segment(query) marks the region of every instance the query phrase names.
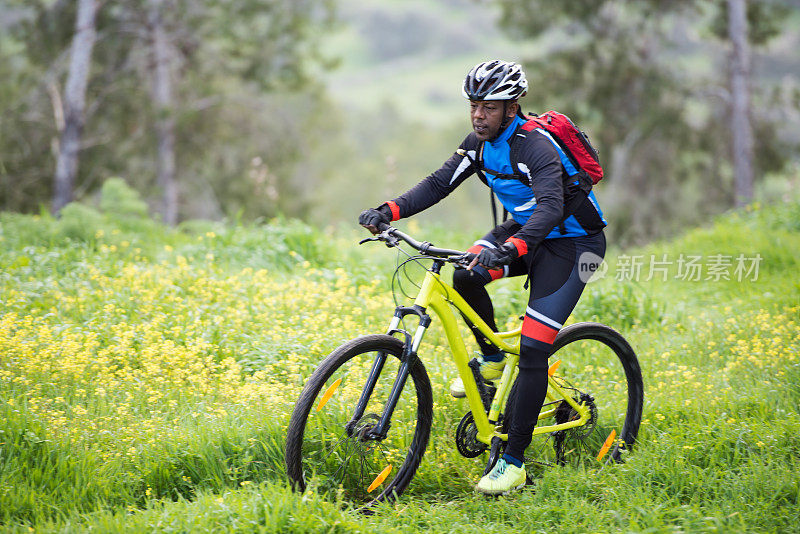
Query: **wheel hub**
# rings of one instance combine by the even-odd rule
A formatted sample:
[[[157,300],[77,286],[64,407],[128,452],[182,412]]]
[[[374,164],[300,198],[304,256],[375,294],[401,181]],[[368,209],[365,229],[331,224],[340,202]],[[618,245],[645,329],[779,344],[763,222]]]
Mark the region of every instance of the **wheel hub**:
[[[371,433],[372,431],[377,425],[381,418],[376,414],[372,413],[363,416],[354,426],[351,436],[358,441],[363,443],[373,441],[377,440]]]

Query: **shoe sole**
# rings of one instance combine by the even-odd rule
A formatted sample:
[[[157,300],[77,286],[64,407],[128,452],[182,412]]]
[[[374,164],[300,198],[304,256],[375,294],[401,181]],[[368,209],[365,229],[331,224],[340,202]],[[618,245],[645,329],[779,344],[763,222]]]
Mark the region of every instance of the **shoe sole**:
[[[519,485],[511,488],[509,490],[503,491],[494,492],[488,491],[482,491],[476,488],[475,489],[476,493],[488,496],[506,496],[514,492],[519,490],[525,486],[527,482],[524,482]]]

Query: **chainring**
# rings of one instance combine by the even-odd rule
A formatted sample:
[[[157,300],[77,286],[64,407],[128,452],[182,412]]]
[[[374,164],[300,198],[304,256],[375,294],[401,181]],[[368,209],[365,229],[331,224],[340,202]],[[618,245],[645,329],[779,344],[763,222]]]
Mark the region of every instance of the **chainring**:
[[[474,422],[474,418],[471,412],[468,412],[461,420],[456,430],[455,438],[457,449],[462,456],[469,458],[474,458],[478,456],[488,449],[487,445],[477,440],[478,429]]]

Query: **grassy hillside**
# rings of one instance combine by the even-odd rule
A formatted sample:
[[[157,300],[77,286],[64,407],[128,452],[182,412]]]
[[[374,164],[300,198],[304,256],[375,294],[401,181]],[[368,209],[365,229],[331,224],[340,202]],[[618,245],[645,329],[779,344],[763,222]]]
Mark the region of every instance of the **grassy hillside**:
[[[309,493],[300,496],[288,490],[282,468],[282,447],[288,414],[308,373],[327,352],[349,337],[384,329],[393,305],[388,289],[394,253],[376,245],[355,247],[356,232],[317,230],[289,220],[251,226],[193,223],[172,231],[142,218],[138,200],[117,181],[106,186],[100,211],[72,204],[59,219],[0,214],[0,529],[11,532],[145,532],[369,532],[644,531],[799,531],[800,471],[800,202],[753,208],[726,216],[670,242],[611,254],[605,278],[590,284],[572,320],[601,320],[623,331],[637,351],[644,372],[646,405],[639,445],[624,464],[597,469],[548,469],[534,486],[506,499],[488,500],[471,493],[482,459],[465,460],[452,447],[452,430],[466,408],[446,393],[452,373],[435,329],[420,351],[433,381],[436,406],[432,444],[411,487],[399,502],[365,518]],[[494,288],[501,317],[516,317],[524,300],[517,280]],[[463,247],[472,237],[439,230],[424,232],[412,222],[411,231],[444,246]]]

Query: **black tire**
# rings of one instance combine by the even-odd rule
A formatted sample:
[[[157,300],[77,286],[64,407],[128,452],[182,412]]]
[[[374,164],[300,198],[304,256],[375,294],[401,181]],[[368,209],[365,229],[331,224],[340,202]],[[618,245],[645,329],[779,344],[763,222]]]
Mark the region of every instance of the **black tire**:
[[[424,365],[418,359],[413,365],[393,415],[386,439],[379,441],[364,437],[381,416],[399,368],[404,347],[402,341],[387,335],[369,335],[349,341],[332,352],[311,375],[298,400],[288,426],[285,457],[287,473],[295,489],[304,491],[311,486],[329,497],[366,509],[379,502],[392,499],[402,494],[418,469],[429,439],[432,420],[432,390]],[[386,353],[385,363],[363,415],[349,437],[345,426],[351,419],[376,355]],[[390,476],[371,493],[366,490],[381,471],[389,465],[393,466]],[[339,379],[343,380],[336,388],[336,392],[320,410],[316,409],[325,393]]]
[[[543,465],[577,465],[595,462],[604,442],[613,429],[618,435],[603,460],[619,462],[636,441],[642,416],[644,395],[641,371],[637,357],[628,342],[615,330],[599,323],[584,322],[570,325],[562,329],[555,339],[550,359],[551,365],[560,360],[556,375],[562,388],[579,401],[582,395],[594,409],[594,419],[584,426],[536,436],[526,451],[526,462]],[[565,401],[550,402],[546,398],[543,410],[557,408],[556,418],[540,420],[539,425],[548,425],[569,420],[576,414]],[[516,382],[510,393],[504,418],[504,428],[507,428],[517,388]]]

